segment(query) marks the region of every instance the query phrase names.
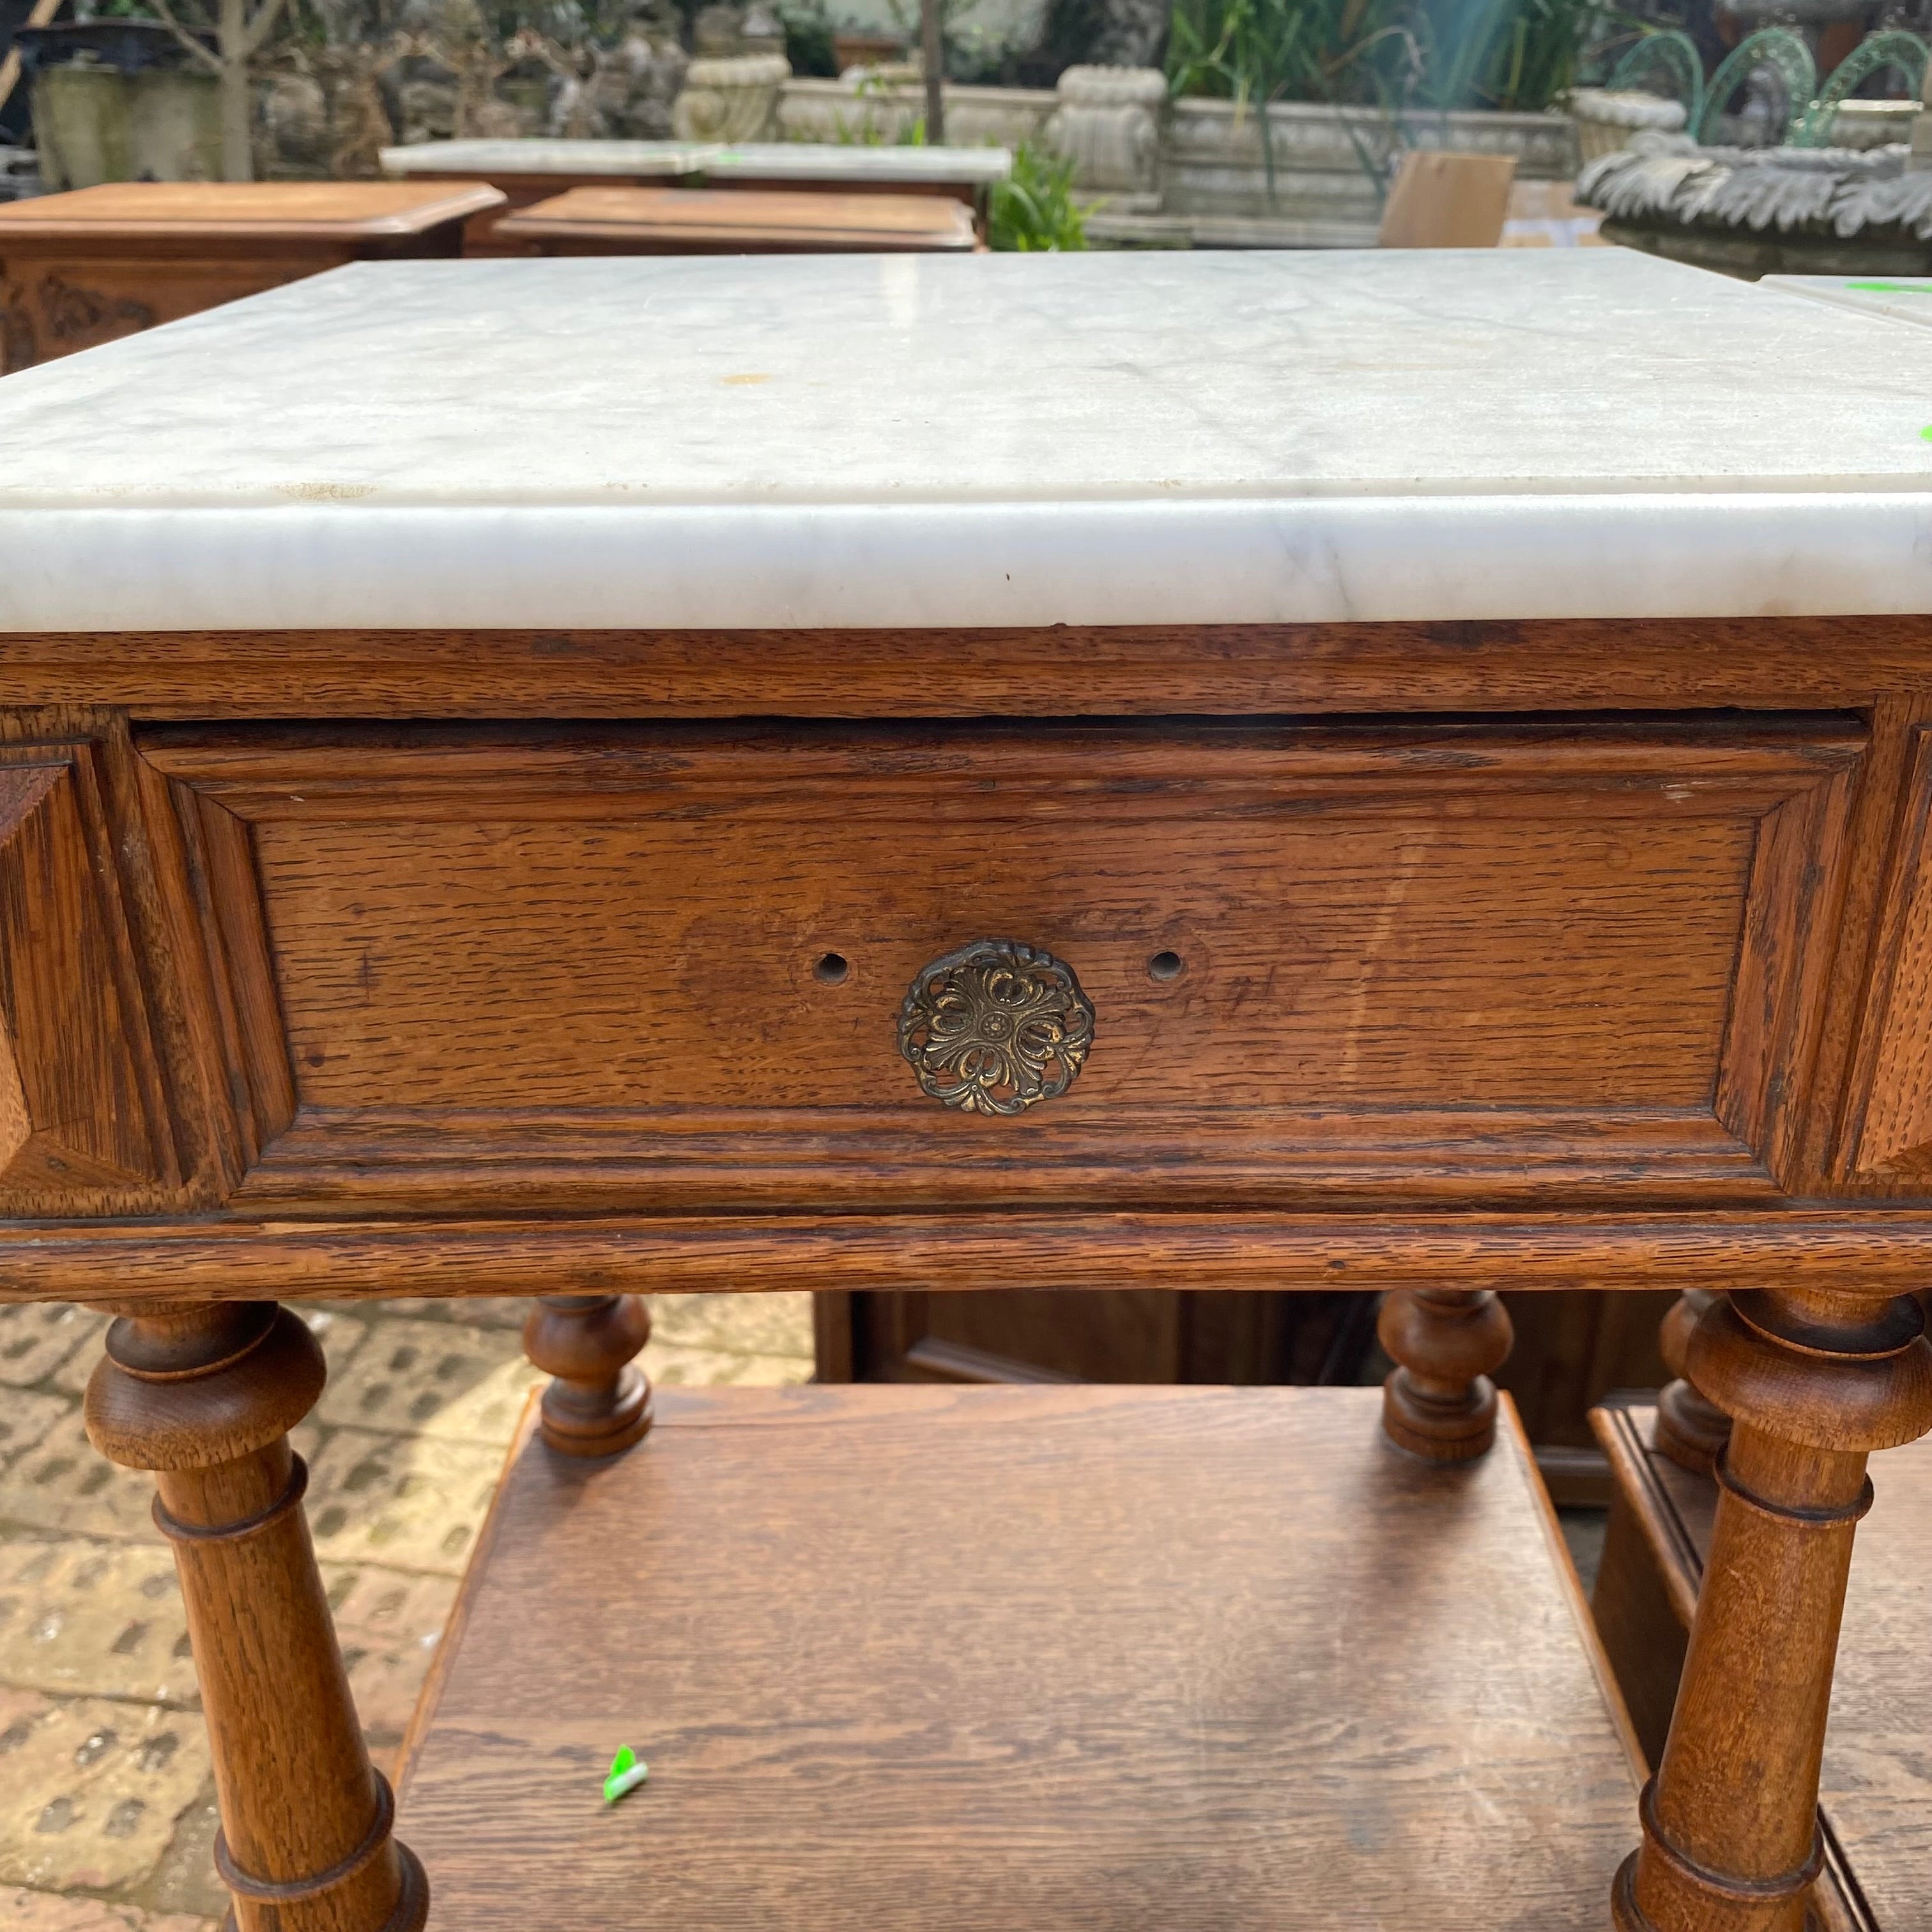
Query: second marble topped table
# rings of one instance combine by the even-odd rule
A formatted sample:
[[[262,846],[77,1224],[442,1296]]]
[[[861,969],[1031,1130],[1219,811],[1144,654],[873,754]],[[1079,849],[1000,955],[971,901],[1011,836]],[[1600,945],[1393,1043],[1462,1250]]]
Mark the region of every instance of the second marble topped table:
[[[435,142],[384,148],[380,158],[386,172],[408,178],[484,181],[506,194],[512,212],[574,187],[705,184],[721,188],[944,196],[974,208],[982,227],[986,190],[1011,172],[1012,154],[1005,148],[893,146],[776,142],[736,145],[560,139]],[[496,238],[494,220],[472,224],[466,247],[471,254],[514,252],[515,246]]]

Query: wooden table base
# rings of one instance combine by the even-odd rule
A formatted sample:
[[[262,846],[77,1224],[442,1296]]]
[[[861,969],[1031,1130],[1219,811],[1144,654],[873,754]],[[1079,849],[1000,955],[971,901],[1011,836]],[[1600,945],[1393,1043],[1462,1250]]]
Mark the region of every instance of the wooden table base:
[[[324,1386],[322,1350],[298,1316],[260,1302],[197,1307],[160,1304],[115,1321],[86,1394],[86,1426],[96,1447],[116,1462],[158,1472],[157,1524],[173,1544],[212,1753],[221,1821],[214,1852],[239,1932],[419,1932],[428,1909],[422,1866],[392,1834],[394,1804],[388,1784],[370,1765],[313,1552],[302,1502],[308,1472],[287,1438]]]
[[[1820,1784],[1820,1845],[1824,1868],[1813,1892],[1813,1910],[1824,1932],[1932,1932],[1932,1777],[1924,1748],[1932,1730],[1932,1689],[1922,1666],[1925,1630],[1932,1626],[1932,1439],[1886,1453],[1876,1462],[1875,1506],[1860,1530],[1850,1576]],[[1641,1737],[1654,1750],[1667,1727],[1712,1536],[1720,1491],[1713,1477],[1686,1470],[1666,1453],[1656,1409],[1634,1403],[1600,1408],[1592,1418],[1616,1472],[1616,1499],[1592,1603],[1596,1620]]]
[[[1768,1289],[1732,1294],[1706,1310],[1690,1337],[1685,1364],[1691,1384],[1733,1418],[1733,1430],[1715,1469],[1719,1488],[1706,1582],[1700,1592],[1668,1742],[1643,1802],[1644,1844],[1620,1872],[1615,1904],[1618,1932],[1803,1932],[1810,1892],[1824,1861],[1816,1812],[1826,1712],[1854,1531],[1872,1500],[1864,1470],[1868,1452],[1911,1442],[1932,1427],[1932,1360],[1917,1299]]]

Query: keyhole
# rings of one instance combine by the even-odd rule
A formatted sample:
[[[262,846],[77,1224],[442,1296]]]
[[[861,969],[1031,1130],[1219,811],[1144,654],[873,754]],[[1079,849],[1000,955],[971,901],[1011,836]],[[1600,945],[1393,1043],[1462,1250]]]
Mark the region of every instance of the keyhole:
[[[820,982],[830,985],[838,984],[847,980],[850,970],[849,962],[843,955],[836,952],[828,952],[820,957],[814,968],[814,976]]]
[[[1169,982],[1180,976],[1185,969],[1184,962],[1178,952],[1163,949],[1148,958],[1147,968],[1150,978],[1157,982]]]

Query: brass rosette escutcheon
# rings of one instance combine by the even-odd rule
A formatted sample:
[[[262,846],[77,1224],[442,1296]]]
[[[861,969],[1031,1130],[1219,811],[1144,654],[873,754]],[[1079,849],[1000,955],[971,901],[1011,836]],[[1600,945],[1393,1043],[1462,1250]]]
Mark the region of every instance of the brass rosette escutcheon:
[[[985,939],[932,960],[916,976],[904,998],[898,1020],[898,1046],[927,1095],[950,1107],[989,1116],[1012,1115],[1064,1094],[1078,1076],[1093,1042],[1096,1014],[1071,968],[1044,951],[1012,940]]]

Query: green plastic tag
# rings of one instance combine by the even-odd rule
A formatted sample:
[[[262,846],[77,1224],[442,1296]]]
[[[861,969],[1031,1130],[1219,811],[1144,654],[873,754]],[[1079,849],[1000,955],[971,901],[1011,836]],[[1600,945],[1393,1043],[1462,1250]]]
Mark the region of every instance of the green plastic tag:
[[[647,1780],[648,1766],[638,1759],[632,1748],[626,1746],[618,1750],[603,1784],[603,1795],[606,1804],[613,1804]]]

